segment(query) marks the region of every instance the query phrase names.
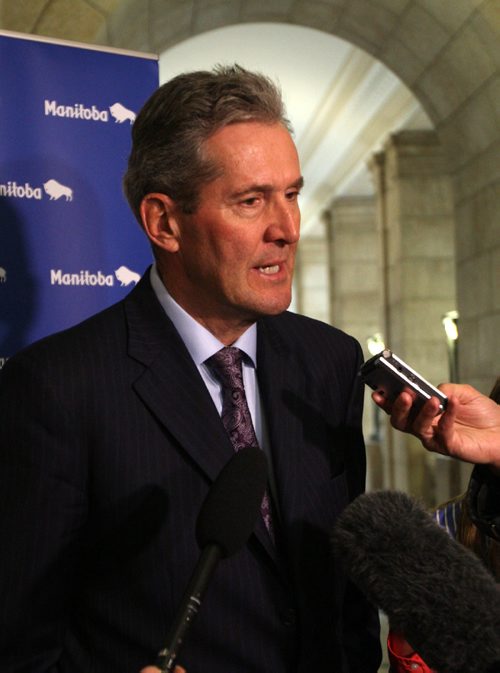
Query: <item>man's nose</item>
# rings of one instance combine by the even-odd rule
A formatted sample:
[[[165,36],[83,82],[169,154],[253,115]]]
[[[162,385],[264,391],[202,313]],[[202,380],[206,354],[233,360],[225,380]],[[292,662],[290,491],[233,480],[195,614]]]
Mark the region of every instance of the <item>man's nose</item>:
[[[266,240],[273,241],[282,241],[283,243],[292,244],[297,243],[300,237],[300,211],[297,202],[278,201],[273,204],[270,215],[270,220],[266,232]]]

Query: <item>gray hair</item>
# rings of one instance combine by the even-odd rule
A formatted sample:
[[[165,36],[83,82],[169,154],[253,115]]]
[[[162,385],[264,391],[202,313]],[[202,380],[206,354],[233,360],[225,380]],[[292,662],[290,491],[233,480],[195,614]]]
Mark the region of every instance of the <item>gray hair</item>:
[[[201,186],[219,176],[221,168],[208,158],[203,151],[203,143],[219,129],[227,125],[241,122],[256,121],[268,124],[280,123],[292,133],[291,124],[287,118],[280,89],[272,80],[262,74],[249,71],[237,65],[227,66],[217,66],[211,71],[197,71],[179,75],[160,87],[148,100],[138,115],[132,129],[132,148],[123,184],[126,197],[136,217],[140,221],[140,205],[145,195],[154,192],[166,194],[179,203],[184,212],[191,213],[196,210],[198,197]]]

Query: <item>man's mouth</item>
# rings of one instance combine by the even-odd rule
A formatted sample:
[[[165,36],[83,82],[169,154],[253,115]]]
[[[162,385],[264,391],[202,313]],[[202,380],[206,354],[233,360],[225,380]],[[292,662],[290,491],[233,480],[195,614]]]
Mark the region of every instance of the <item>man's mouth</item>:
[[[260,272],[267,275],[275,274],[279,272],[280,268],[281,267],[277,264],[270,266],[262,266],[258,267]]]

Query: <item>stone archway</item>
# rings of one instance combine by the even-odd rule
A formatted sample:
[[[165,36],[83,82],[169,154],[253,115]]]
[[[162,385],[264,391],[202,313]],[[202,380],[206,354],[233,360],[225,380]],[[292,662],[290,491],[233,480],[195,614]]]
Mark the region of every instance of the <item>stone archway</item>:
[[[499,368],[500,334],[500,225],[498,218],[500,199],[500,10],[497,0],[455,0],[449,3],[430,0],[245,0],[143,0],[74,0],[70,13],[63,2],[29,3],[6,2],[0,11],[0,28],[143,51],[160,52],[187,38],[212,29],[244,22],[280,22],[314,28],[344,39],[365,50],[392,70],[416,96],[432,120],[447,158],[448,169],[453,181],[456,226],[457,296],[460,320],[461,377],[486,392]]]
[[[500,299],[497,290],[500,278],[500,227],[497,214],[500,208],[500,111],[496,102],[500,95],[500,13],[496,0],[464,0],[452,3],[437,3],[430,0],[301,0],[285,2],[281,0],[228,0],[224,2],[149,2],[146,11],[143,4],[127,0],[109,15],[96,40],[124,48],[160,52],[180,41],[204,31],[236,23],[276,21],[315,28],[345,39],[362,48],[384,63],[411,89],[431,118],[446,155],[450,174],[453,180],[456,221],[457,267],[457,296],[460,315],[462,361],[461,378],[487,391],[500,360]]]

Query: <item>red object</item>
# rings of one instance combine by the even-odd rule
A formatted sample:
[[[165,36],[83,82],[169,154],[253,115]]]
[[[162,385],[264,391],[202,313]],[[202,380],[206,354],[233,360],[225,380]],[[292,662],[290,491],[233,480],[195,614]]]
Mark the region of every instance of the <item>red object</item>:
[[[391,673],[438,673],[433,669],[429,668],[417,653],[412,650],[412,648],[402,635],[393,632],[389,632],[387,643],[388,653]]]

